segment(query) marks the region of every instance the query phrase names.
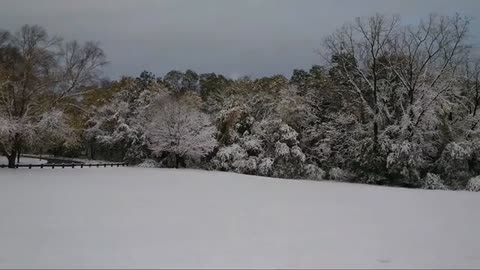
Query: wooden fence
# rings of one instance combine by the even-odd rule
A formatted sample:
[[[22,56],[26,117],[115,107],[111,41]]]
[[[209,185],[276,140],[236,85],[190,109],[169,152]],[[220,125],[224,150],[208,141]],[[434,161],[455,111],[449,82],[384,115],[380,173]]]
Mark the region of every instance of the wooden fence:
[[[78,163],[60,163],[52,164],[46,163],[44,164],[17,164],[16,163],[15,168],[51,168],[51,169],[58,168],[85,168],[98,167],[96,168],[105,167],[124,167],[129,165],[126,163],[96,163],[92,164]],[[8,165],[2,164],[0,164],[0,168],[8,168]]]

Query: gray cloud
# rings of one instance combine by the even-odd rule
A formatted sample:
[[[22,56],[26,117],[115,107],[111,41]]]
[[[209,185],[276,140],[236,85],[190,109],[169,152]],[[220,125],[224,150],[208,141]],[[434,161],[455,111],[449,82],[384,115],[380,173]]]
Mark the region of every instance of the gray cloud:
[[[78,1],[74,0],[0,0],[0,29],[15,30],[25,23],[42,25],[51,33],[57,33],[68,39],[89,40],[99,40],[111,63],[104,71],[113,79],[123,74],[136,75],[146,68],[159,76],[172,69],[183,69],[191,68],[199,72],[220,72],[232,76],[245,75],[260,76],[280,73],[288,76],[293,68],[306,68],[321,61],[314,51],[320,46],[322,38],[336,28],[358,16],[367,16],[378,12],[388,14],[398,14],[407,22],[414,21],[431,13],[452,14],[456,12],[473,17],[480,11],[480,1],[416,0],[387,1],[375,0],[328,0],[324,1],[304,0],[183,0],[161,1],[137,0],[138,1],[110,0],[97,1],[89,0]],[[477,18],[472,24],[472,31],[474,35],[480,24]]]

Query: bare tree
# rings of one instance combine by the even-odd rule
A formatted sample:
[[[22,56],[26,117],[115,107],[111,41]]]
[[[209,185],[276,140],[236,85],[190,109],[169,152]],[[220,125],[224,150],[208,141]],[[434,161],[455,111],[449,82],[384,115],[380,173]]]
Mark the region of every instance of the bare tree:
[[[452,93],[455,86],[458,67],[462,63],[465,52],[468,47],[465,43],[467,38],[469,19],[457,15],[453,17],[432,15],[425,21],[421,21],[419,25],[415,27],[410,26],[404,27],[390,40],[384,51],[388,61],[388,68],[395,73],[406,93],[406,102],[403,106],[404,113],[409,115],[411,122],[408,128],[412,135],[414,129],[419,126],[429,111],[445,97]]]
[[[0,116],[4,124],[9,124],[8,132],[4,132],[0,142],[0,150],[9,160],[9,167],[15,167],[15,157],[22,148],[30,142],[31,135],[28,127],[38,122],[42,114],[53,109],[66,99],[83,93],[91,83],[96,80],[101,67],[106,64],[105,55],[96,43],[90,42],[80,45],[75,41],[65,43],[62,39],[56,36],[50,37],[43,27],[26,25],[13,35],[7,34],[0,34],[0,59],[10,59],[11,63],[0,64]]]
[[[387,44],[397,27],[399,22],[399,18],[395,16],[388,18],[379,14],[368,18],[357,18],[354,23],[345,25],[332,35],[325,39],[325,45],[329,55],[333,55],[335,69],[341,77],[348,81],[356,95],[361,99],[368,113],[373,118],[373,139],[376,143],[378,136],[378,127],[380,109],[379,96],[381,90],[379,73],[381,68],[379,60],[384,53],[385,48]]]
[[[479,127],[480,119],[480,112],[479,114],[480,106],[480,58],[474,58],[469,54],[465,59],[465,61],[461,67],[460,72],[459,85],[460,91],[452,93],[452,103],[456,103],[458,108],[457,112],[458,116],[453,120],[456,122],[464,122],[463,129],[466,129],[466,134],[477,129]]]
[[[478,111],[480,108],[480,59],[476,59],[476,60],[467,64],[466,75],[465,87],[468,95],[469,96],[467,108],[469,109],[469,113],[474,117],[478,115]]]
[[[433,110],[453,93],[456,86],[459,65],[463,62],[465,53],[468,48],[466,42],[468,30],[469,20],[458,15],[453,17],[432,15],[425,21],[421,21],[417,26],[401,26],[398,17],[387,18],[381,15],[377,15],[366,19],[357,19],[355,23],[346,25],[325,40],[325,45],[329,53],[334,56],[331,63],[335,71],[350,84],[352,90],[362,101],[373,124],[373,140],[377,140],[379,124],[385,121],[406,123],[405,119],[409,119],[406,129],[409,137],[413,136],[417,127],[426,119],[428,115],[433,115]],[[401,113],[395,113],[396,109]]]

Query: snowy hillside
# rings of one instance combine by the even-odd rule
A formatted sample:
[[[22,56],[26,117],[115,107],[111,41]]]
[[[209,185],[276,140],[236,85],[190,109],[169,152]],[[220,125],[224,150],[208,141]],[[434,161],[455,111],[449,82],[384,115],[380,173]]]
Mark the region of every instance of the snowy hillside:
[[[131,168],[102,168],[98,169],[36,169],[0,170],[0,268],[103,268],[225,268],[316,268],[320,267],[431,268],[480,268],[480,235],[478,231],[480,223],[480,197],[478,193],[416,190],[327,182],[281,180],[225,173],[203,171]]]

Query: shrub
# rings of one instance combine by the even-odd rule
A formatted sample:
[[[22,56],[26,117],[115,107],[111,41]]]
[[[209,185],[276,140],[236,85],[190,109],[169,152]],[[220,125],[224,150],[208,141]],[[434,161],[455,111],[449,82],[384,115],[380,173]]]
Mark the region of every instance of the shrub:
[[[406,140],[398,143],[393,143],[390,147],[390,152],[387,157],[386,162],[386,167],[391,178],[396,180],[390,184],[410,187],[421,187],[421,171],[425,163],[422,147],[416,143],[410,142]]]
[[[236,165],[238,167],[239,161],[243,160],[249,156],[244,149],[240,145],[236,144],[231,144],[233,145],[221,147],[212,161],[213,166],[215,169],[227,171],[232,170],[236,170]]]
[[[439,159],[437,160],[435,165],[436,169],[443,178],[449,180],[448,184],[456,188],[461,188],[465,185],[467,180],[474,175],[471,171],[470,165],[476,163],[472,161],[474,158],[472,144],[468,142],[452,142],[447,144],[443,151]]]
[[[259,162],[258,167],[258,171],[260,175],[265,176],[271,176],[273,171],[273,167],[274,161],[272,158],[264,158]]]
[[[466,188],[466,190],[470,191],[474,191],[476,192],[480,191],[480,175],[469,179]]]
[[[347,171],[339,168],[337,167],[333,167],[335,168],[330,169],[328,173],[328,176],[330,180],[338,181],[343,182],[350,182],[355,179],[355,175],[350,172]]]
[[[307,179],[312,180],[322,180],[324,179],[326,174],[324,170],[313,164],[309,164],[305,166],[305,175]]]
[[[423,182],[422,188],[424,189],[437,190],[447,190],[448,188],[444,185],[442,180],[441,180],[440,176],[432,173],[426,173],[428,174],[424,177]]]
[[[160,165],[159,163],[152,159],[147,159],[145,160],[141,163],[137,165],[137,167],[146,168],[155,168],[160,167]]]

